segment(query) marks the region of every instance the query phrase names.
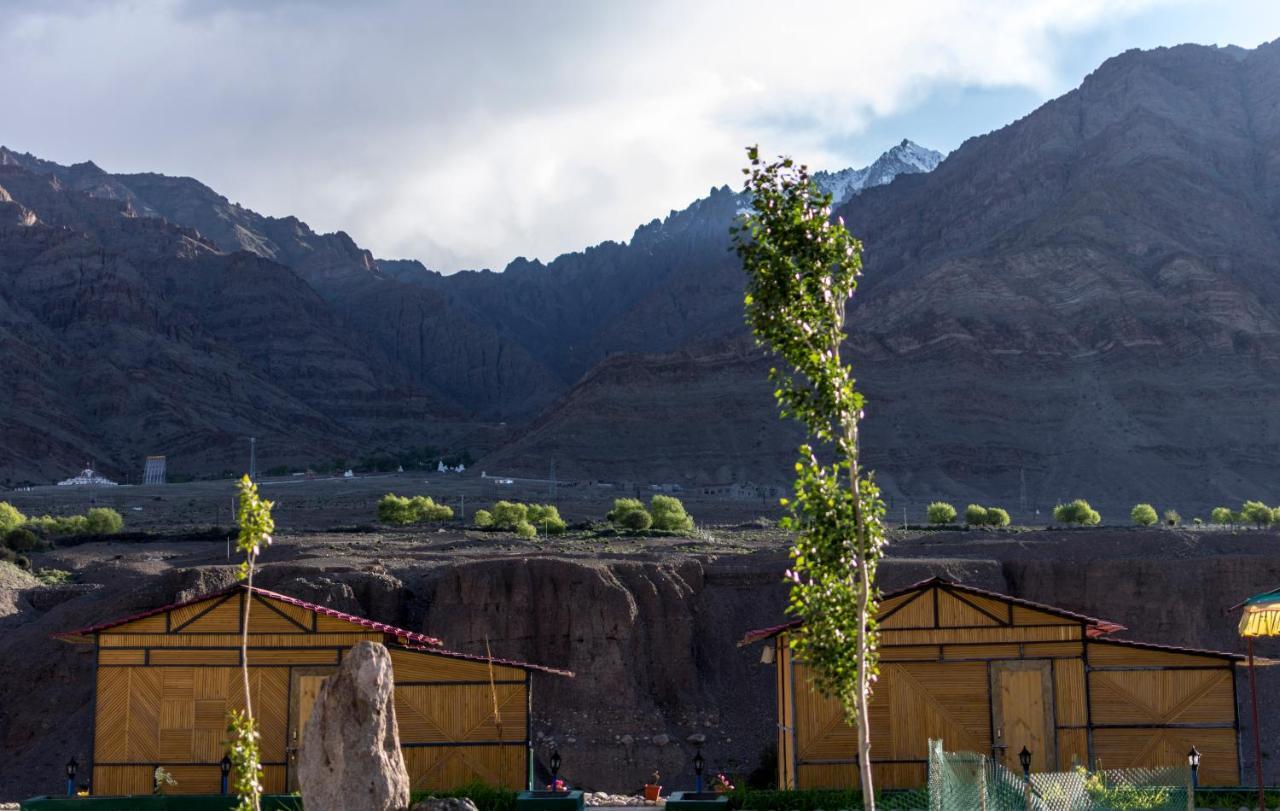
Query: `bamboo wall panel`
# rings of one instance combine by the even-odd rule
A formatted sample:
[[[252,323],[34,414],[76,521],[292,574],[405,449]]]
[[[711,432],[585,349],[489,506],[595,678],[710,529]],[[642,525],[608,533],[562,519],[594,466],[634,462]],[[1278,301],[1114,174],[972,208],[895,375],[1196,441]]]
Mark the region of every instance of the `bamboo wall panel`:
[[[391,649],[390,653],[396,681],[482,681],[487,683],[490,679],[491,671],[488,662],[452,658],[427,654],[415,651]],[[518,668],[496,664],[492,665],[492,678],[497,681],[524,680],[525,672]]]
[[[960,599],[986,612],[1006,624],[1011,622],[1010,606],[1008,603],[980,595],[964,593]]]
[[[267,633],[297,633],[302,632],[309,633],[311,629],[309,622],[305,627],[294,621],[278,609],[281,604],[270,602],[255,596],[250,608],[250,632]]]
[[[1088,721],[1088,710],[1086,700],[1083,660],[1076,659],[1053,661],[1054,695],[1056,722],[1058,726],[1085,726]]]
[[[278,649],[249,649],[248,654],[248,661],[250,665],[309,665],[337,664],[339,651],[335,649],[280,648]]]
[[[346,632],[363,631],[368,630],[360,625],[341,619],[322,614],[315,614],[315,626],[317,632]]]
[[[808,668],[800,663],[795,663],[793,677],[795,717],[795,749],[798,762],[817,759],[847,759],[857,748],[855,731],[845,722],[843,712],[837,700],[821,695],[812,681]],[[886,732],[885,723],[887,716],[882,704],[873,696],[869,713],[873,730],[871,738],[883,740],[880,736]],[[883,665],[886,670],[891,665]],[[881,685],[885,681],[882,674]]]
[[[176,779],[177,785],[165,787],[164,793],[174,795],[187,795],[194,794],[215,795],[220,793],[221,781],[221,771],[219,765],[171,765],[164,768]]]
[[[1089,641],[1088,646],[1088,657],[1092,667],[1135,666],[1149,667],[1154,666],[1172,667],[1187,666],[1230,667],[1230,661],[1220,658],[1169,651],[1150,649],[1097,641]]]
[[[169,616],[169,627],[176,630],[185,625],[219,601],[227,598],[223,595],[174,608],[167,612]],[[124,626],[114,630],[122,630]]]
[[[153,787],[153,768],[149,766],[115,766],[95,764],[93,771],[92,790],[95,795],[115,796],[126,795],[151,794]]]
[[[842,764],[801,764],[798,769],[799,789],[856,789],[860,784],[856,763]],[[872,762],[873,781],[877,790],[886,789],[915,788],[923,786],[927,783],[927,763],[881,764]]]
[[[914,593],[902,594],[888,599],[882,600],[878,603],[877,619],[892,611],[907,602],[918,596]]]
[[[889,616],[880,622],[880,626],[885,629],[894,628],[930,628],[935,626],[936,622],[933,607],[933,601],[928,591],[920,593],[916,598],[906,602]]]
[[[1004,747],[1000,752],[1004,765],[1015,772],[1020,768],[1018,754],[1024,747],[1032,753],[1030,769],[1035,772],[1049,771],[1056,763],[1056,740],[1053,713],[1053,684],[1051,663],[1044,660],[1022,660],[994,663],[991,670],[992,696],[992,723],[996,731],[997,739]]]
[[[145,650],[99,650],[98,657],[98,665],[144,665],[146,654]]]
[[[1088,674],[1094,724],[1130,724],[1163,725],[1177,723],[1216,723],[1230,726],[1234,723],[1235,709],[1232,671],[1227,669],[1207,670],[1165,670],[1095,671]]]
[[[412,789],[419,790],[454,788],[478,781],[510,790],[521,790],[526,784],[527,749],[521,745],[502,746],[444,747],[408,747],[403,750]]]
[[[1027,658],[1047,657],[1052,658],[1080,658],[1083,653],[1083,642],[1041,642],[1024,644],[1023,655]]]
[[[910,660],[919,661],[923,660],[930,661],[938,660],[940,656],[940,647],[935,645],[928,646],[881,646],[879,653],[882,662]]]
[[[149,651],[149,665],[205,665],[209,666],[228,665],[238,665],[240,661],[240,651],[236,649],[203,649],[197,650],[160,648]]]
[[[1082,766],[1089,764],[1088,749],[1088,729],[1058,729],[1057,734],[1057,771],[1072,771],[1077,765]]]
[[[938,613],[938,623],[943,627],[974,626],[1001,626],[1001,622],[945,590],[937,589],[936,594]]]
[[[157,615],[142,618],[121,624],[112,629],[115,633],[162,633],[166,631],[166,615],[162,613]]]
[[[499,685],[491,691],[489,685],[427,686],[397,686],[395,690],[396,715],[402,743],[418,743],[498,741],[525,741],[527,733],[527,696],[524,685]],[[494,692],[497,696],[498,720],[494,719]]]
[[[99,644],[105,648],[208,647],[239,648],[241,643],[239,634],[232,633],[194,634],[101,634]],[[385,634],[364,630],[358,633],[274,634],[250,634],[249,647],[337,647],[348,648],[363,640],[382,642]]]
[[[1194,745],[1201,753],[1200,780],[1203,785],[1235,785],[1239,783],[1238,761],[1236,749],[1236,734],[1234,729],[1200,729],[1167,728],[1163,729],[1096,729],[1093,734],[1095,759],[1102,768],[1114,768],[1172,766],[1186,766],[1186,752]]]
[[[98,670],[95,705],[95,732],[94,763],[127,760],[127,735],[130,668],[106,668]]]
[[[1015,659],[1020,657],[1022,652],[1020,645],[1011,643],[999,645],[943,645],[942,650],[944,660],[971,659]]]
[[[1016,627],[966,628],[961,629],[883,630],[882,637],[884,644],[903,645],[937,644],[946,643],[982,643],[986,644],[1016,642],[1046,642],[1067,641],[1080,638],[1080,626],[1061,625],[1060,626]]]
[[[230,599],[226,599],[184,625],[180,627],[174,625],[174,630],[184,634],[195,633],[238,633],[241,629],[240,606],[241,600],[239,594],[233,594]]]
[[[794,717],[792,713],[791,656],[787,634],[781,634],[775,640],[775,664],[777,680],[777,705],[780,722],[778,726],[778,751],[779,787],[785,789],[795,789],[795,775],[793,767],[794,745]]]
[[[283,614],[303,629],[313,630],[313,619],[317,616],[312,610],[286,602],[258,595],[257,599],[262,602],[270,604],[274,609]]]
[[[1017,605],[1011,605],[1012,620],[1015,625],[1051,625],[1055,624],[1080,626],[1080,621],[1057,616],[1053,614]]]

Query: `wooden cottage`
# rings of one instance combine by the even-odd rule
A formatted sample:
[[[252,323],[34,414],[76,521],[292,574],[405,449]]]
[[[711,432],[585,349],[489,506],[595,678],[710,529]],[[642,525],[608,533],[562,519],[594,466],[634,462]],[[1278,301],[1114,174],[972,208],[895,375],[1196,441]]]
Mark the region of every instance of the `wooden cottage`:
[[[879,607],[880,673],[870,705],[873,774],[878,788],[911,788],[926,784],[927,741],[940,738],[949,751],[986,752],[1020,774],[1018,754],[1024,746],[1031,751],[1033,771],[1065,771],[1077,764],[1103,768],[1184,765],[1192,745],[1201,752],[1200,781],[1207,786],[1240,784],[1235,666],[1244,657],[1109,638],[1123,626],[1056,608],[935,578],[883,596]],[[838,703],[817,693],[803,663],[794,659],[787,639],[796,622],[749,633],[742,643],[769,642],[777,672],[779,785],[788,788],[843,788],[857,786],[856,739]]]
[[[449,788],[476,780],[513,789],[526,787],[530,768],[531,677],[534,671],[572,676],[565,671],[446,650],[440,640],[272,592],[239,584],[221,592],[65,634],[59,638],[95,645],[96,679],[92,789],[96,795],[150,794],[155,767],[162,766],[178,781],[173,793],[218,793],[229,709],[243,707],[240,637],[242,611],[249,605],[248,660],[254,711],[260,726],[266,792],[282,793],[296,789],[296,755],[303,728],[322,683],[352,646],[367,639],[387,645],[394,666],[396,711],[403,754],[414,789]]]

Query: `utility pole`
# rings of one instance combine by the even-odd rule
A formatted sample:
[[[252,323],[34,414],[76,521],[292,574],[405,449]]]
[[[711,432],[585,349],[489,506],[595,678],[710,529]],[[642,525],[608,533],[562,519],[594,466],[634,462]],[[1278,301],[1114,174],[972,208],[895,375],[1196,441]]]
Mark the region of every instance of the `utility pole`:
[[[256,437],[250,437],[250,451],[249,474],[250,479],[256,480]]]
[[[550,501],[554,503],[556,496],[556,484],[555,461],[553,458],[550,463]]]

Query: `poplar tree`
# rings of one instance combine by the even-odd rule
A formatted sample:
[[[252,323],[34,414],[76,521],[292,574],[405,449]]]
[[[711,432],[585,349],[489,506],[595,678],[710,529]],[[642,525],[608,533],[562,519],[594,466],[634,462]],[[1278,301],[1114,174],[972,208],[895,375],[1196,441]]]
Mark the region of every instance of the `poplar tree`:
[[[803,621],[790,640],[793,651],[809,667],[819,692],[839,700],[856,734],[863,808],[874,811],[875,803],[870,757],[870,727],[867,705],[878,670],[876,614],[878,595],[875,578],[885,541],[882,519],[884,506],[872,477],[859,466],[859,427],[865,401],[856,388],[852,367],[842,359],[847,307],[861,274],[861,244],[845,228],[842,220],[830,221],[832,197],[816,188],[806,167],[786,158],[770,163],[760,160],[758,147],[750,147],[745,190],[752,207],[733,228],[734,244],[747,274],[746,319],[758,342],[783,360],[786,368],[769,370],[782,416],[796,419],[804,425],[812,443],[800,446],[794,490],[786,525],[796,531],[791,556],[789,612]]]

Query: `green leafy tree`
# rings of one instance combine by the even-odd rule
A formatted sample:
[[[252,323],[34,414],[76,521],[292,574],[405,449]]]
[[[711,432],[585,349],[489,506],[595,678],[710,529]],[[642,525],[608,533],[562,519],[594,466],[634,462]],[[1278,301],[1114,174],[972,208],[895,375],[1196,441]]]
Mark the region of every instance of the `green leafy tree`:
[[[1053,512],[1054,520],[1062,523],[1083,525],[1098,525],[1102,519],[1097,511],[1093,510],[1087,501],[1083,499],[1077,499],[1067,504],[1060,504],[1055,507]]]
[[[691,532],[694,528],[693,518],[688,514],[683,504],[678,498],[668,495],[656,494],[651,498],[650,509],[652,517],[652,524],[654,529],[676,532]]]
[[[552,505],[530,504],[528,508],[528,522],[537,530],[544,532],[549,535],[563,533],[567,527],[566,522],[562,519],[556,506]]]
[[[410,499],[410,507],[413,523],[435,522],[453,519],[453,509],[447,505],[437,504],[431,497],[419,495]]]
[[[253,714],[247,648],[251,599],[245,599],[243,603],[241,635],[241,666],[244,695],[244,711],[232,710],[228,713],[229,757],[233,767],[234,786],[239,799],[236,811],[260,811],[260,799],[263,790],[259,727]],[[237,570],[237,576],[252,591],[257,558],[272,541],[274,522],[271,512],[273,503],[260,497],[256,486],[246,474],[239,482],[238,533],[236,549],[246,557]]]
[[[954,506],[948,503],[942,502],[933,502],[927,506],[927,516],[929,523],[937,525],[953,524],[957,517],[957,512]]]
[[[620,498],[615,500],[613,508],[605,517],[619,528],[635,531],[647,530],[653,525],[652,517],[639,500],[632,498]]]
[[[412,523],[414,519],[412,506],[408,498],[389,493],[381,498],[377,506],[377,518],[384,523],[403,526]]]
[[[987,520],[987,511],[985,507],[975,504],[969,504],[965,511],[965,523],[971,526],[981,526],[985,524]]]
[[[1240,513],[1245,520],[1253,522],[1257,528],[1261,528],[1270,525],[1272,521],[1272,511],[1268,506],[1261,502],[1257,501],[1245,501],[1242,507]]]
[[[1228,508],[1219,506],[1212,509],[1210,516],[1212,522],[1221,525],[1229,525],[1234,523],[1233,511]]]
[[[987,507],[986,512],[985,525],[995,527],[1005,527],[1009,525],[1011,521],[1010,517],[1007,511],[1002,508],[996,507]]]
[[[1176,510],[1171,509],[1164,511],[1163,518],[1165,524],[1171,527],[1177,527],[1181,522],[1181,516]]]
[[[1159,519],[1156,511],[1154,507],[1147,503],[1139,503],[1132,508],[1131,513],[1131,519],[1135,525],[1146,527],[1155,525]]]
[[[746,187],[752,207],[733,230],[735,247],[747,274],[746,318],[758,342],[780,357],[790,370],[769,370],[782,415],[800,420],[814,442],[800,447],[789,526],[797,530],[791,556],[789,610],[803,621],[791,641],[797,656],[805,661],[820,691],[841,701],[848,721],[855,727],[863,808],[875,811],[875,797],[870,760],[870,722],[866,706],[878,671],[876,570],[886,541],[882,521],[884,506],[874,481],[860,466],[859,427],[865,401],[856,388],[852,368],[841,359],[847,308],[861,274],[861,245],[839,221],[830,221],[831,196],[816,189],[806,168],[786,158],[770,163],[761,161],[757,147],[751,147]]]
[[[0,502],[0,532],[13,529],[27,522],[27,517],[20,511],[7,502]]]
[[[16,552],[28,552],[40,550],[44,544],[39,536],[28,527],[20,526],[9,530],[4,537],[5,545]]]
[[[85,531],[90,534],[106,535],[120,532],[123,528],[124,522],[120,513],[113,509],[104,507],[90,508],[85,515]]]
[[[515,533],[520,537],[525,538],[534,538],[537,534],[537,529],[528,520],[517,522],[514,528]]]
[[[515,530],[519,524],[528,522],[528,506],[524,504],[502,500],[494,504],[492,508],[492,514],[494,521],[494,526],[499,529]]]
[[[490,511],[482,509],[478,509],[474,515],[474,525],[480,528],[490,528],[494,526],[494,519]]]

